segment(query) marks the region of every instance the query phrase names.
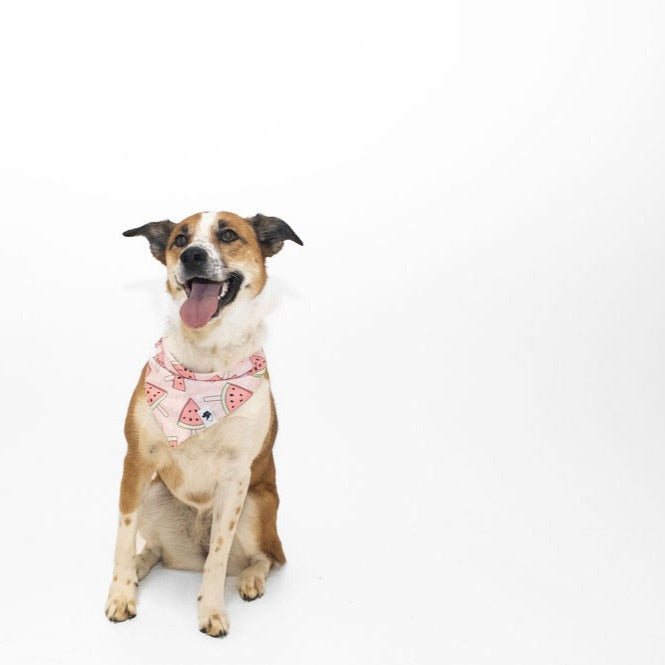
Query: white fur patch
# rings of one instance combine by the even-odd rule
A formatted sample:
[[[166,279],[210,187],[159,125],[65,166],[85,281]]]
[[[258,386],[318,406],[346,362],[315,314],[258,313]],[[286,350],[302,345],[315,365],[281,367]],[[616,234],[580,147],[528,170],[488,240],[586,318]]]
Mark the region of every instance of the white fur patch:
[[[224,264],[221,256],[216,246],[210,240],[212,227],[217,224],[218,214],[214,212],[203,212],[201,215],[195,232],[186,248],[197,247],[205,251],[208,256],[207,278],[214,281],[224,281],[228,276],[228,272]],[[178,263],[175,270],[176,278],[180,284],[184,284],[184,269],[180,261]]]

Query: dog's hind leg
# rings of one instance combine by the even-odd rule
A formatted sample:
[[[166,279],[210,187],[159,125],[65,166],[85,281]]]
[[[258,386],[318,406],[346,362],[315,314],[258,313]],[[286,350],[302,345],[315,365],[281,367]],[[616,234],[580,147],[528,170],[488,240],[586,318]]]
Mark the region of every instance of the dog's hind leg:
[[[249,602],[264,595],[267,577],[274,563],[282,564],[286,561],[276,529],[276,516],[278,501],[276,489],[272,483],[262,482],[250,488],[241,515],[236,533],[237,538],[248,560],[248,565],[238,574],[237,587],[241,597]]]
[[[162,555],[162,551],[160,545],[152,545],[146,543],[141,552],[136,557],[136,568],[138,580],[141,581],[148,573],[161,559]]]
[[[250,558],[250,565],[243,570],[238,577],[237,586],[240,596],[247,601],[252,601],[264,595],[265,591],[265,585],[272,562],[265,554],[259,552]]]
[[[136,559],[137,574],[141,579],[160,559],[165,567],[189,570],[203,570],[210,530],[210,516],[199,513],[196,509],[186,505],[175,498],[158,476],[151,483],[139,513],[139,531],[146,542],[145,548]]]

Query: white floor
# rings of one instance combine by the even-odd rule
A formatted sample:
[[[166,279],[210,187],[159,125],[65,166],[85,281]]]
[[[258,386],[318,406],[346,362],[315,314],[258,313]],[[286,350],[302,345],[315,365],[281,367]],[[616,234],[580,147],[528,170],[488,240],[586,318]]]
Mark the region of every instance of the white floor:
[[[661,521],[664,497],[661,480],[663,448],[642,438],[626,448],[611,440],[541,443],[539,437],[481,436],[485,423],[467,421],[469,435],[409,438],[397,424],[394,438],[387,438],[385,424],[378,427],[384,438],[334,439],[333,435],[308,436],[316,430],[310,418],[298,418],[281,398],[283,425],[278,460],[283,499],[279,523],[289,563],[270,577],[266,596],[249,604],[240,599],[230,579],[226,587],[232,632],[218,641],[197,632],[195,604],[199,574],[155,568],[141,586],[137,619],[123,624],[109,624],[102,612],[110,573],[121,448],[89,440],[90,455],[54,448],[40,458],[54,474],[46,473],[28,454],[3,483],[8,491],[0,649],[5,663],[180,663],[184,662],[283,663],[535,663],[662,663],[665,587],[662,564],[665,549]],[[22,501],[26,472],[40,475],[45,503]],[[376,451],[380,440],[386,454]]]

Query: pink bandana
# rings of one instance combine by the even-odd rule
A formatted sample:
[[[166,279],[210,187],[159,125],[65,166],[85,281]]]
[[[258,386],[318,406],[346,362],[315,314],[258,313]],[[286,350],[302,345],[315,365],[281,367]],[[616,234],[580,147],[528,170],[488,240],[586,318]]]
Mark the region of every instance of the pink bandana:
[[[158,352],[148,360],[145,376],[146,399],[155,417],[161,426],[170,445],[175,447],[198,432],[212,425],[247,402],[258,388],[266,371],[266,358],[261,350],[222,373],[196,373],[185,368],[168,352],[161,339],[155,345]]]

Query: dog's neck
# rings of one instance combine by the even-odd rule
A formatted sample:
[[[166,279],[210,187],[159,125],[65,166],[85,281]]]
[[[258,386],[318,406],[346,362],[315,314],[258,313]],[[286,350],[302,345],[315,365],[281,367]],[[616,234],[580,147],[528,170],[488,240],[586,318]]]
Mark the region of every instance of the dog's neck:
[[[222,311],[219,316],[201,329],[196,330],[186,327],[179,315],[179,307],[171,307],[169,311],[167,329],[163,337],[166,346],[173,356],[188,369],[203,373],[216,372],[220,373],[244,360],[261,348],[265,337],[265,325],[263,319],[271,299],[265,288],[258,296],[244,300],[239,299],[226,310]]]

